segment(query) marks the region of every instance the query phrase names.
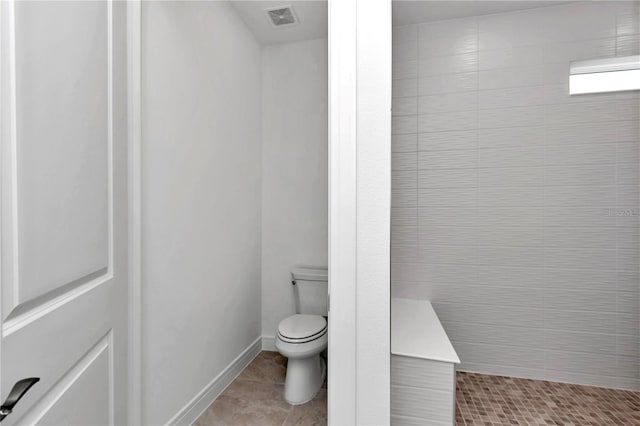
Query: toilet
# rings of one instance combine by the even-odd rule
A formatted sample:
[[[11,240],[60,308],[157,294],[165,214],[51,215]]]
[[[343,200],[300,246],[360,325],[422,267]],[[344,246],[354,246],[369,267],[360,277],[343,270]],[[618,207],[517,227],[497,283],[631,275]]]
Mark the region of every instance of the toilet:
[[[296,308],[296,314],[283,319],[278,326],[275,342],[276,349],[282,355],[288,358],[285,385],[284,398],[289,404],[296,405],[304,404],[314,398],[324,382],[327,372],[326,360],[321,354],[327,347],[328,338],[327,317],[327,268],[300,268],[292,270],[291,275],[295,298]]]

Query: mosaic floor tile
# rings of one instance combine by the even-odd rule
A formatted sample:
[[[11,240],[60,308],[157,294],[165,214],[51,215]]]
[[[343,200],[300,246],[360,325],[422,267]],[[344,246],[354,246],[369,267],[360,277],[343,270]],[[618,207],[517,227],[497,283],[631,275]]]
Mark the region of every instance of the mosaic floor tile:
[[[640,392],[636,392],[535,380],[457,372],[456,421],[458,426],[487,425],[546,425],[605,426],[609,425],[640,426]]]

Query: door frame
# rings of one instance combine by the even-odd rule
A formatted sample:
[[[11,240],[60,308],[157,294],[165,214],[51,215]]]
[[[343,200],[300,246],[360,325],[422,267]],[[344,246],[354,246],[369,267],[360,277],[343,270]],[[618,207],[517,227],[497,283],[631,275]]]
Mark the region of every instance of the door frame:
[[[128,415],[128,424],[133,425],[142,425],[142,277],[142,174],[141,91],[141,0],[127,0],[127,85],[128,107],[127,115],[128,121],[128,169],[129,201],[128,205],[129,229],[128,251],[129,271],[129,367],[128,390],[129,394]]]
[[[329,66],[329,283],[330,309],[329,332],[328,422],[332,425],[388,424],[390,419],[390,257],[391,107],[391,0],[328,0]],[[129,0],[127,4],[129,173],[129,414],[129,424],[141,424],[142,332],[141,319],[142,315],[141,162],[141,0]]]
[[[329,293],[330,297],[329,338],[328,421],[332,425],[390,424],[390,257],[391,135],[391,0],[329,0],[329,147]]]

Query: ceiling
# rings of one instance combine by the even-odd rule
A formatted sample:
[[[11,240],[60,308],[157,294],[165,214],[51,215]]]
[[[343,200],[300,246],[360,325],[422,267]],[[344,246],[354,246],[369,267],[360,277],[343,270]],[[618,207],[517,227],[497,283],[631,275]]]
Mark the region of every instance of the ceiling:
[[[327,1],[317,0],[278,1],[266,0],[245,1],[241,0],[231,0],[231,4],[259,42],[264,45],[295,42],[327,37]],[[566,3],[571,1],[563,1],[543,0],[539,1],[519,0],[504,1],[466,0],[461,1],[449,0],[436,1],[426,0],[393,0],[393,25],[397,26],[417,23],[507,12],[543,7]],[[291,6],[299,21],[297,25],[287,26],[280,28],[274,27],[269,20],[265,10],[284,6]]]
[[[568,1],[552,1],[548,0],[538,1],[503,1],[466,0],[462,1],[439,1],[393,0],[393,25],[398,26],[425,22],[501,13],[557,5],[555,4],[571,3]]]
[[[264,45],[302,41],[327,37],[327,1],[311,1],[307,0],[297,1],[240,1],[236,0],[230,2],[241,18],[250,29],[258,41]],[[299,21],[299,24],[279,28],[272,25],[265,10],[284,6],[291,6]]]

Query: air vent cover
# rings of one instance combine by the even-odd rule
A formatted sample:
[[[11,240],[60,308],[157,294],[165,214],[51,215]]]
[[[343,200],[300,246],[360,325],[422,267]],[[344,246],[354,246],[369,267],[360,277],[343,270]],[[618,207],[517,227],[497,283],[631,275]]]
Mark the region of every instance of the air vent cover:
[[[273,25],[277,27],[294,25],[297,24],[297,19],[295,15],[291,6],[280,6],[280,7],[268,9],[267,12],[270,19]]]

